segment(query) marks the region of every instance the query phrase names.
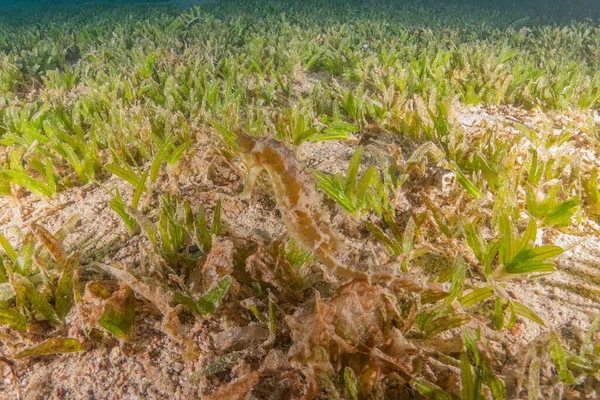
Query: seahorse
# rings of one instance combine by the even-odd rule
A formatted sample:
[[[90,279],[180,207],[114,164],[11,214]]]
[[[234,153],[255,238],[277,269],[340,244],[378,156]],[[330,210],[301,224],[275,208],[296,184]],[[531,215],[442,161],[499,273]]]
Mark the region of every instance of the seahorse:
[[[334,274],[347,279],[366,279],[369,283],[376,282],[387,286],[401,288],[411,292],[440,294],[445,292],[443,285],[435,283],[421,283],[412,278],[408,274],[397,272],[390,273],[358,270],[347,266],[339,260],[336,254],[341,247],[338,239],[324,219],[319,209],[318,197],[311,177],[302,167],[291,151],[282,143],[272,138],[257,139],[239,132],[236,140],[242,160],[248,171],[243,191],[239,198],[248,199],[258,176],[263,171],[267,172],[284,223],[290,234],[305,250],[309,251]]]

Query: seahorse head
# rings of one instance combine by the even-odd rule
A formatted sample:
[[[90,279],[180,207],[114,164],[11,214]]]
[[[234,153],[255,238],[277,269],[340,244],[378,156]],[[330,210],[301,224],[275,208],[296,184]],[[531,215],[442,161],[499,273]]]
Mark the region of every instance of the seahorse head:
[[[236,144],[238,147],[238,151],[242,153],[249,152],[253,150],[256,143],[255,139],[254,139],[250,136],[240,131],[239,131],[237,132],[236,133]]]

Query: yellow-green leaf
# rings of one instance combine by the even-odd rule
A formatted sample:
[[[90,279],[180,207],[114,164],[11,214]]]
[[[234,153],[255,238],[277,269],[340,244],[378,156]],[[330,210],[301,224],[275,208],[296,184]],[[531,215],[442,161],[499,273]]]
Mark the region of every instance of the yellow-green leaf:
[[[423,379],[411,379],[410,383],[418,392],[425,396],[429,399],[438,400],[452,400],[451,396],[449,395],[438,386],[430,382]]]
[[[62,319],[68,314],[73,302],[73,277],[75,269],[79,266],[79,258],[76,253],[68,258],[63,268],[63,270],[58,283],[55,295],[56,311],[59,318]]]
[[[132,290],[123,284],[123,287],[112,295],[105,303],[104,313],[98,321],[100,325],[120,340],[129,340],[133,332],[135,320],[135,299]]]
[[[83,350],[80,342],[73,338],[52,338],[30,348],[15,354],[14,359],[17,359],[35,356],[55,354],[74,352],[78,352]]]
[[[514,310],[516,314],[528,319],[542,326],[546,326],[543,320],[532,310],[519,302],[513,301]]]
[[[485,287],[476,289],[464,296],[459,299],[459,301],[464,309],[468,308],[490,297],[494,294],[493,288],[494,287],[490,286]]]
[[[0,324],[4,325],[8,325],[12,328],[16,330],[22,331],[26,330],[28,325],[27,323],[27,319],[24,315],[17,311],[13,309],[9,308],[0,308]]]
[[[17,258],[17,253],[13,247],[8,241],[5,236],[0,233],[0,246],[2,247],[9,258],[14,264],[14,265],[18,265]]]
[[[49,321],[58,325],[62,322],[46,299],[38,291],[32,283],[26,278],[16,273],[13,276],[15,283],[23,289],[25,296],[30,303],[32,307]]]
[[[467,323],[471,320],[470,316],[466,314],[457,314],[455,315],[449,315],[437,318],[432,321],[428,325],[426,331],[426,338],[430,338],[444,331],[455,328],[459,327]]]
[[[229,276],[225,276],[211,288],[205,293],[202,296],[198,301],[198,310],[201,315],[205,315],[214,313],[217,307],[223,299],[227,293],[232,282],[232,278]]]

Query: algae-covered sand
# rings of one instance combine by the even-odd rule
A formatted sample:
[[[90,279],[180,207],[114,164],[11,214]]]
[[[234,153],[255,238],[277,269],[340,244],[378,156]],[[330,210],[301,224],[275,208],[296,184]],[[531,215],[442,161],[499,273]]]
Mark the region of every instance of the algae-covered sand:
[[[484,7],[473,3],[315,2],[213,2],[198,7],[176,2],[150,2],[129,6],[102,2],[25,10],[15,7],[0,17],[0,318],[2,398],[213,398],[217,399],[368,398],[539,398],[592,399],[600,396],[597,328],[600,322],[598,138],[600,86],[600,32],[595,21],[579,19],[585,5],[570,4],[568,13],[540,1],[517,7],[494,2]],[[280,197],[263,171],[248,200],[240,198],[248,171],[235,139],[240,133],[283,141],[306,176],[305,190],[318,189],[309,205],[321,224],[331,226],[341,246],[335,257],[356,270],[400,274],[411,282],[403,287],[334,276],[283,222]]]

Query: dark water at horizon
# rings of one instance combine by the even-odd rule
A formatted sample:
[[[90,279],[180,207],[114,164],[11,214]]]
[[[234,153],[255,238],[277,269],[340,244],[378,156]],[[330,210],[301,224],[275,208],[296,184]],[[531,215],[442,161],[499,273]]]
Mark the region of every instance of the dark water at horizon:
[[[516,0],[416,0],[412,1],[400,0],[366,0],[359,3],[364,7],[371,7],[376,8],[382,5],[399,7],[408,5],[429,8],[433,10],[442,10],[446,7],[458,7],[463,6],[469,9],[487,9],[499,12],[503,11],[521,13],[523,17],[540,19],[546,22],[565,23],[575,20],[587,20],[600,21],[600,0],[567,0],[563,1],[541,0],[520,1]],[[0,0],[0,18],[10,17],[11,13],[20,14],[31,12],[66,10],[71,8],[84,10],[97,8],[128,7],[174,7],[183,9],[195,6],[216,6],[220,4],[243,3],[271,3],[286,6],[295,7],[302,6],[305,2],[301,0],[265,1],[252,0],[248,1],[232,0]],[[322,7],[337,6],[345,2],[341,0],[323,0],[318,2]],[[348,3],[357,4],[356,0]]]

